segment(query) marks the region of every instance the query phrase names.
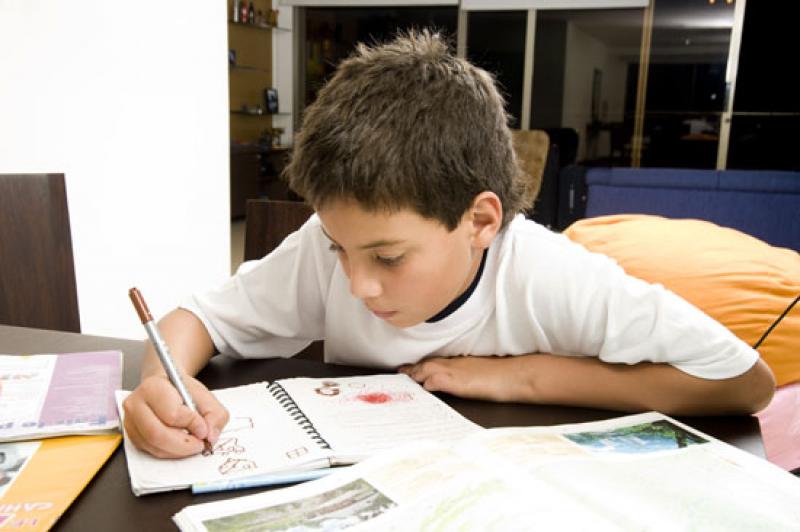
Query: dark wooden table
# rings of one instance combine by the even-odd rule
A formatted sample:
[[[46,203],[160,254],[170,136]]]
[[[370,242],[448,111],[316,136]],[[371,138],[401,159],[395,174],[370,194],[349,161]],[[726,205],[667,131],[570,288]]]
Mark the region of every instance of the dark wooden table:
[[[189,490],[136,497],[132,494],[123,450],[121,445],[110,459],[57,523],[55,529],[69,531],[105,530],[124,531],[176,530],[170,517],[185,506],[257,492],[258,489],[193,496]],[[82,351],[118,349],[124,352],[123,386],[127,389],[135,388],[139,378],[139,366],[144,347],[144,342],[5,326],[0,326],[0,354],[64,353]],[[311,361],[294,359],[238,360],[216,356],[198,377],[211,388],[219,388],[263,380],[271,380],[296,376],[326,377],[373,373],[370,369],[329,365]],[[468,418],[486,427],[544,425],[599,420],[621,415],[613,412],[581,408],[490,403],[442,396],[444,400]],[[758,421],[750,416],[680,418],[686,423],[739,448],[763,457],[764,453]]]

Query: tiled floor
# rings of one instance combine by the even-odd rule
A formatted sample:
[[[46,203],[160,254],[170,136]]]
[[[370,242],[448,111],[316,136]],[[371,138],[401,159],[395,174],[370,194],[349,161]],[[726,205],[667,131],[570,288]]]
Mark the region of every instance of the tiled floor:
[[[245,220],[235,220],[231,222],[231,273],[234,273],[243,260],[244,254],[244,244],[245,224]]]

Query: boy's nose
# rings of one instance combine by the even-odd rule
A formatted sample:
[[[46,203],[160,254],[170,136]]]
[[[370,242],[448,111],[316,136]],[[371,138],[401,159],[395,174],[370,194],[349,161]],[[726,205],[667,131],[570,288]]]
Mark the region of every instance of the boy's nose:
[[[352,265],[349,272],[350,282],[350,289],[352,294],[356,297],[362,300],[376,297],[380,295],[382,291],[380,281],[362,268],[353,268]]]

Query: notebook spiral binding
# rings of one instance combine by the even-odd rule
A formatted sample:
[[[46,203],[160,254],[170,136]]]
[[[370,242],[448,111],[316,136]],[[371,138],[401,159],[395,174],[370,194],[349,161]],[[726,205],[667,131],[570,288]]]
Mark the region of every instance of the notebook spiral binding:
[[[268,390],[278,402],[281,407],[288,412],[290,416],[300,427],[305,432],[323,449],[331,449],[329,443],[323,438],[314,425],[286,391],[279,382],[274,382],[268,386]]]

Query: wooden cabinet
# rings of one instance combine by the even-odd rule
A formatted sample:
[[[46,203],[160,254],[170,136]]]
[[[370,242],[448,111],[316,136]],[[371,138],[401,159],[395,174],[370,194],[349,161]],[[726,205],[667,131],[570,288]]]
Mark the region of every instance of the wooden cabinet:
[[[252,2],[253,10],[257,14],[255,23],[245,23],[234,21],[232,17],[234,6],[233,0],[229,0],[228,5],[229,88],[230,134],[231,143],[256,143],[272,130],[272,120],[267,108],[266,91],[273,87],[272,72],[272,32],[277,31],[288,31],[269,24],[271,4],[270,0],[257,0]]]
[[[230,207],[232,220],[245,217],[245,208],[247,199],[259,197],[260,159],[260,149],[256,147],[232,147],[230,157]]]
[[[248,199],[261,198],[267,198],[273,200],[286,200],[297,199],[280,177],[288,157],[289,149],[283,148],[265,149],[257,145],[236,145],[231,147],[230,164],[230,207],[232,219],[239,219],[244,217],[246,213],[246,203]]]
[[[228,0],[229,92],[230,126],[230,206],[232,219],[245,217],[246,200],[254,198],[287,199],[289,189],[277,179],[285,164],[286,148],[272,148],[272,116],[267,112],[266,91],[273,87],[272,72],[272,31],[287,31],[270,24],[270,12],[272,5],[271,0],[256,0],[252,2],[255,19],[244,24],[239,16],[234,19],[234,0]],[[249,8],[250,2],[244,2]]]

